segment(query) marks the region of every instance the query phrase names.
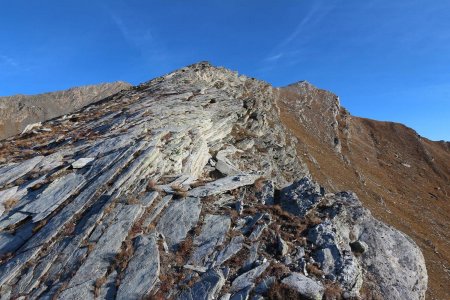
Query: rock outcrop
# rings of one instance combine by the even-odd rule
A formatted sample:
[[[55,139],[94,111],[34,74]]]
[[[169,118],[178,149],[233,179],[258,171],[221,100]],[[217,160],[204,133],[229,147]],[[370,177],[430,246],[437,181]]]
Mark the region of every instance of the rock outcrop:
[[[333,299],[363,297],[370,299],[424,299],[427,286],[427,272],[422,254],[414,242],[402,233],[376,220],[352,192],[329,193],[313,181],[306,165],[297,153],[299,141],[281,123],[277,90],[265,83],[206,63],[198,63],[132,88],[90,105],[72,114],[43,123],[49,131],[30,131],[1,146],[0,155],[8,160],[0,167],[0,201],[2,208],[0,219],[0,281],[2,300],[24,296],[29,299],[141,299],[147,297],[154,299],[281,299],[287,296],[310,299]]]
[[[120,82],[99,84],[72,88],[67,90],[36,95],[17,95],[4,97],[0,97],[0,140],[10,137],[17,134],[35,129],[40,130],[48,130],[48,128],[42,128],[42,122],[66,114],[68,114],[89,104],[103,99],[115,94],[121,90],[128,89],[131,85],[127,83],[118,81]]]

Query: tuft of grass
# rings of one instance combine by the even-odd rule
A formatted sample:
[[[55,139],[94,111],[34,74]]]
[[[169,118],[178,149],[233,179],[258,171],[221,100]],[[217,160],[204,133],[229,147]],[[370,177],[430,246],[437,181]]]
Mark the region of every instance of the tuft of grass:
[[[309,274],[311,274],[317,277],[320,277],[324,275],[324,273],[317,265],[313,264],[307,264],[306,268]]]
[[[36,227],[33,228],[32,232],[35,233],[41,229],[41,228],[47,224],[47,220],[43,220],[39,222],[36,226]]]
[[[272,300],[299,300],[306,299],[301,296],[297,291],[286,285],[282,283],[275,283],[268,292],[267,299]]]
[[[147,185],[146,190],[147,191],[154,191],[161,192],[161,190],[158,186],[158,184],[156,180],[155,179],[151,179],[151,181],[150,179]]]
[[[8,211],[17,204],[19,200],[16,198],[11,198],[3,202],[3,205],[6,212]]]
[[[101,295],[99,295],[101,287],[106,283],[106,277],[104,276],[99,278],[95,281],[95,288],[94,290],[95,298],[97,298]]]
[[[261,192],[265,184],[266,180],[264,177],[259,177],[254,183],[255,190],[258,192]]]
[[[324,299],[329,300],[341,300],[343,291],[339,284],[335,283],[329,283],[325,285]]]

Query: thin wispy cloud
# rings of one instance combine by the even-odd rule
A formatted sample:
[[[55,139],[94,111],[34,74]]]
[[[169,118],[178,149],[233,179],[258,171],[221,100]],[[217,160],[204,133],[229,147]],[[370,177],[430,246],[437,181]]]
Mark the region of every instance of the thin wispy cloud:
[[[296,51],[289,50],[289,46],[301,36],[304,41],[302,45],[306,44],[307,38],[311,29],[320,23],[333,9],[336,5],[336,1],[314,1],[312,6],[307,12],[294,29],[294,30],[287,35],[285,39],[284,39],[277,44],[268,56],[263,59],[263,63],[274,63],[278,62],[281,58],[288,57],[294,53],[299,52],[298,48]]]
[[[9,56],[4,55],[0,55],[0,65],[6,66],[9,67],[15,67],[13,68],[19,67],[19,65],[17,61],[11,57]]]
[[[164,46],[159,39],[156,38],[148,24],[144,24],[134,20],[130,20],[121,16],[109,7],[103,7],[108,14],[112,22],[115,26],[123,39],[129,47],[139,52],[143,60],[148,64],[163,63],[167,61],[168,56]]]

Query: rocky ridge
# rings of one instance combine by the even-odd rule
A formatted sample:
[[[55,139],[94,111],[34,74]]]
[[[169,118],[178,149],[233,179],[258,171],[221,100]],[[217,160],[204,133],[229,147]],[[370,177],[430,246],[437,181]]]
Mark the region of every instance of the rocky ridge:
[[[30,96],[26,95],[19,95],[0,97],[0,140],[13,136],[20,133],[26,129],[28,125],[37,123],[70,113],[81,108],[86,105],[108,97],[122,90],[130,87],[131,85],[127,83],[118,81],[113,83],[106,83],[72,88],[67,90]]]
[[[14,138],[0,148],[0,155],[9,161],[0,167],[0,200],[2,211],[0,218],[0,282],[2,298],[112,299],[250,299],[285,299],[289,297],[313,299],[424,299],[427,286],[427,272],[422,254],[414,242],[404,234],[376,220],[352,192],[329,193],[313,181],[306,165],[297,153],[300,142],[282,124],[277,103],[278,91],[266,83],[205,63],[198,63],[132,88],[90,105],[72,114],[45,122],[45,131],[31,131]]]

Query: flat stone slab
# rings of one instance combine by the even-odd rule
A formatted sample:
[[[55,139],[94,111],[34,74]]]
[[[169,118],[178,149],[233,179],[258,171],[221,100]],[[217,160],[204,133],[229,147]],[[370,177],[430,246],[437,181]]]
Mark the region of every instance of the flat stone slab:
[[[190,230],[197,224],[201,209],[201,203],[199,198],[187,198],[182,200],[174,200],[161,217],[156,228],[157,231],[164,234],[168,247],[172,248],[185,239],[188,232]]]
[[[133,256],[129,262],[122,280],[117,292],[117,299],[141,299],[150,293],[158,278],[160,269],[160,263],[157,239],[155,234],[151,234],[149,237],[141,236],[137,237],[134,243],[135,251]]]
[[[209,255],[213,252],[215,247],[221,245],[224,241],[231,224],[231,220],[228,216],[218,215],[206,215],[205,218],[200,235],[196,236],[194,239],[193,245],[196,247],[191,257],[192,264],[197,265],[204,266],[204,265],[208,259]]]
[[[38,198],[21,209],[22,212],[27,213],[34,214],[33,219],[34,222],[38,222],[46,217],[62,203],[70,197],[74,193],[79,189],[79,187],[85,183],[85,179],[83,175],[78,174],[74,173],[70,173],[57,179],[50,184],[38,197]]]
[[[313,300],[321,300],[323,296],[324,292],[324,287],[318,282],[299,273],[293,273],[282,280],[282,283],[285,284],[298,292],[301,296],[306,297]]]
[[[219,266],[232,257],[238,252],[242,249],[245,238],[241,235],[240,235],[233,237],[229,243],[224,249],[219,252],[215,259],[215,266]]]
[[[204,197],[212,195],[216,195],[227,191],[236,189],[240,187],[253,184],[261,175],[250,175],[246,174],[244,175],[240,175],[230,176],[216,180],[217,181],[210,182],[203,186],[198,187],[193,189],[188,192],[188,195],[192,197]]]
[[[21,177],[33,169],[43,158],[43,156],[38,156],[24,161],[20,163],[10,165],[0,168],[0,187],[7,184],[12,182]]]
[[[220,270],[211,269],[207,272],[201,276],[200,281],[196,283],[189,289],[181,293],[177,299],[180,300],[209,300],[216,299],[218,294],[225,283],[225,278]]]
[[[60,297],[64,299],[71,299],[75,296],[81,294],[88,294],[87,291],[90,290],[96,279],[105,275],[108,267],[112,262],[115,256],[120,250],[123,241],[127,236],[137,218],[139,217],[142,211],[141,207],[137,205],[126,205],[117,207],[120,210],[109,227],[97,243],[95,247],[70,281],[67,289],[62,292]]]
[[[74,169],[79,169],[89,165],[93,162],[95,158],[86,157],[84,158],[80,158],[71,164]]]
[[[232,292],[237,292],[249,286],[249,285],[253,285],[255,280],[265,271],[270,264],[270,262],[266,261],[266,262],[245,273],[242,274],[235,279],[232,283],[230,290]]]

